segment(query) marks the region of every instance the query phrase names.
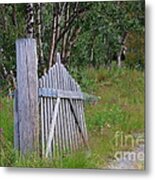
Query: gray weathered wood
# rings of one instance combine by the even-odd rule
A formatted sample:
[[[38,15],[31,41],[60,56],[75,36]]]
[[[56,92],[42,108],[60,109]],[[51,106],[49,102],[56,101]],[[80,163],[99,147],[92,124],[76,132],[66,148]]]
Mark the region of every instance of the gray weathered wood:
[[[83,141],[81,137],[81,131],[79,131],[79,126],[78,128],[79,124],[81,127],[80,122],[80,112],[78,108],[78,104],[76,99],[73,101],[70,101],[69,99],[69,103],[73,102],[72,103],[73,107],[74,107],[74,111],[77,111],[75,112],[73,112],[72,106],[71,108],[73,115],[73,119],[75,123],[77,135],[76,137],[77,139],[78,147],[83,145]],[[75,91],[79,91],[79,89],[77,88],[75,80],[73,79],[72,78],[70,75],[68,75],[72,81],[72,89]],[[75,116],[76,113],[76,118]]]
[[[84,142],[85,141],[84,144],[85,145],[87,141],[86,138],[87,140],[86,136],[85,131],[86,133],[86,129],[84,128],[84,124],[85,120],[83,114],[83,108],[82,110],[83,106],[83,102],[77,99],[75,100],[76,106],[75,107],[77,108],[76,111],[78,114],[78,118],[79,122],[78,120],[79,125],[81,128],[81,132],[83,136],[82,139],[83,139],[84,136],[84,140],[85,138]],[[80,88],[80,87],[75,81],[76,90],[81,91]]]
[[[69,120],[71,131],[71,135],[72,147],[74,151],[77,150],[78,146],[77,139],[77,130],[76,125],[74,119],[73,121],[74,117],[73,114],[72,114],[70,105],[68,101],[68,100],[67,98],[66,103],[67,107],[69,116]],[[65,77],[66,81],[65,80],[66,90],[68,90],[73,92],[75,91],[72,91],[72,80],[69,75],[67,71],[66,70],[63,65],[61,65],[61,69],[63,69],[63,73]]]
[[[62,144],[62,135],[61,130],[62,132],[62,126],[61,128],[62,124],[61,125],[62,117],[62,100],[61,100],[59,109],[60,109],[58,116],[57,124],[58,134],[58,149],[59,157],[63,156],[62,155],[62,150],[63,152],[62,147],[63,147]],[[58,63],[56,63],[55,66],[56,78],[55,76],[56,85],[57,89],[61,89],[60,86],[60,78],[59,80],[60,77],[58,67]]]
[[[56,125],[56,121],[58,113],[60,101],[60,98],[58,98],[56,103],[54,112],[51,125],[50,126],[50,131],[47,143],[46,150],[46,157],[48,157],[48,154],[50,150],[51,144],[51,142],[53,138],[55,125]]]
[[[40,117],[41,131],[41,138],[42,152],[42,156],[46,155],[45,154],[45,140],[44,135],[45,137],[44,124],[44,114],[43,110],[44,112],[43,103],[43,97],[40,97]],[[41,78],[39,81],[39,86],[42,87],[43,87],[43,83]]]
[[[73,135],[73,136],[75,140],[75,149],[76,151],[79,147],[79,138],[81,137],[78,130],[77,126],[74,119],[75,119],[74,116],[74,114],[72,112],[70,104],[69,105],[68,103],[71,113],[71,118],[72,116],[71,121],[73,125],[73,130],[72,130],[74,134]],[[68,81],[70,82],[69,87],[70,85],[70,90],[74,92],[76,92],[75,83],[73,78],[69,75],[68,70],[67,72],[65,68],[64,70],[65,72],[68,77]],[[67,102],[69,103],[69,101]]]
[[[46,103],[47,110],[46,108],[47,116],[47,136],[49,136],[50,128],[50,118],[51,120],[50,111],[50,98],[48,97],[46,97],[47,100]],[[49,72],[47,75],[46,73],[45,80],[45,87],[48,88],[49,88],[49,81],[48,83],[49,76]],[[49,153],[51,156],[51,152],[50,154],[51,150],[51,146],[50,145]]]
[[[50,98],[50,125],[52,123],[52,119],[51,118],[53,114],[54,110],[53,109],[53,100],[54,99]],[[50,145],[51,145],[51,149],[50,147],[51,153],[50,151],[51,155],[52,156],[54,157],[55,156],[54,151],[55,151],[54,146],[55,142],[54,133],[53,135],[53,140]],[[48,83],[50,89],[51,87],[52,89],[53,82],[52,81],[52,77],[51,68],[49,71],[49,85]]]
[[[44,152],[46,157],[51,156],[54,158],[60,157],[64,154],[77,150],[80,146],[84,145],[88,147],[87,137],[87,133],[85,123],[83,108],[83,103],[84,97],[79,86],[75,81],[69,74],[65,67],[61,64],[60,55],[57,58],[56,64],[52,67],[50,69],[47,74],[42,77],[42,85],[39,86],[39,98],[43,100],[43,119],[44,135],[42,138],[42,140],[45,145],[43,145],[46,152]],[[60,98],[59,109],[56,120],[53,121],[54,110],[57,106],[56,99]],[[53,130],[50,129],[52,125]]]
[[[37,72],[37,66],[36,43],[34,39],[23,39],[16,42],[17,56],[17,83],[18,85],[17,90],[14,107],[14,115],[15,119],[14,126],[15,131],[14,136],[14,141],[15,148],[20,150],[24,154],[31,152],[39,152],[39,145],[41,141],[42,156],[50,156],[53,158],[62,156],[62,155],[75,150],[84,144],[88,147],[88,138],[84,116],[83,101],[85,97],[84,96],[79,86],[61,63],[60,55],[58,53],[56,64],[45,74],[38,81]],[[39,115],[38,107],[40,107],[40,113]],[[41,118],[39,120],[38,114]],[[39,81],[39,87],[37,86]],[[39,137],[41,138],[39,142]],[[39,136],[39,132],[41,133]]]
[[[69,99],[69,100],[73,114],[74,114],[75,120],[78,127],[79,131],[81,134],[83,140],[88,149],[89,149],[89,146],[86,139],[82,130],[82,127],[80,125],[77,113],[74,107],[73,103],[71,99]]]
[[[84,98],[83,99],[83,94],[80,92],[76,92],[68,90],[68,91],[63,90],[59,89],[45,88],[39,88],[39,96],[48,97],[52,97],[59,98],[57,97],[64,98],[69,99],[67,98],[75,99],[79,99],[83,100]]]
[[[34,152],[38,152],[39,150],[39,128],[38,107],[38,82],[37,67],[38,59],[37,61],[36,45],[36,41],[33,39],[21,39],[16,41],[16,48],[17,70],[17,83],[18,97],[17,95],[18,101],[18,105],[17,103],[18,109],[19,130],[20,134],[20,150],[22,154],[25,154],[32,151]]]
[[[60,122],[60,126],[61,130],[60,128],[61,140],[61,154],[66,152],[66,147],[67,149],[66,142],[66,136],[65,127],[66,129],[65,124],[65,120],[66,122],[65,116],[66,110],[65,112],[64,105],[64,99],[61,100],[60,110],[60,114],[59,118]],[[57,88],[62,91],[63,87],[62,88],[63,82],[63,78],[61,73],[63,73],[58,70],[60,70],[59,65],[60,62],[58,60],[56,64],[57,76]]]
[[[44,130],[45,134],[44,132],[45,140],[45,147],[46,149],[46,144],[48,136],[48,131],[47,118],[47,99],[46,96],[43,100],[43,111],[44,117],[43,122],[44,120],[44,126],[45,132]],[[42,81],[44,88],[46,86],[45,82],[46,74],[44,74],[44,76],[42,77]]]
[[[58,128],[58,124],[56,123],[55,131],[55,135],[54,140],[55,138],[54,142],[55,140],[54,146],[55,152],[54,152],[56,159],[59,155],[59,149],[60,149],[59,145],[59,141]],[[52,75],[51,79],[52,77],[53,88],[56,89],[57,87],[57,80],[56,82],[57,75],[56,70],[56,66],[55,64],[52,68]],[[55,97],[53,100],[53,105],[54,103],[53,107],[55,107],[56,101]],[[59,119],[59,115],[58,113],[58,117]]]
[[[61,64],[61,62],[60,53],[57,53],[56,60],[57,63],[60,64]]]
[[[66,122],[68,134],[68,138],[69,144],[67,148],[68,152],[72,152],[73,147],[72,149],[73,144],[72,135],[71,120],[70,112],[71,114],[67,99],[64,99],[63,102],[64,103],[63,106],[63,111],[65,112],[64,117],[66,117]],[[62,85],[64,90],[67,92],[70,90],[69,87],[69,82],[65,72],[64,72],[62,68],[61,70],[61,65],[60,64],[59,71],[61,71],[62,76],[61,74],[62,78],[63,76],[63,85]]]

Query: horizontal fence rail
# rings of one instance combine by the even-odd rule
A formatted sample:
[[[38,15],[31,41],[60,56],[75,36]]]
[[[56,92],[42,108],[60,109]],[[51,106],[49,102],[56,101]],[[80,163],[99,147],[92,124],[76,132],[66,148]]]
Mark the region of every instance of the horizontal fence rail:
[[[52,97],[59,98],[57,97],[64,98],[79,99],[84,100],[83,94],[80,92],[68,91],[56,89],[48,88],[39,88],[39,96],[46,97]]]

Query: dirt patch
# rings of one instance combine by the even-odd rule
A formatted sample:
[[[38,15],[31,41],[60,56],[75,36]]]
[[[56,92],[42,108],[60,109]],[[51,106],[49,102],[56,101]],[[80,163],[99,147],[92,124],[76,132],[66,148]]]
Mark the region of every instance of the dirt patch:
[[[145,147],[144,143],[142,143],[140,144],[132,150],[130,151],[119,151],[115,153],[114,157],[115,157],[114,159],[110,159],[107,167],[105,168],[110,169],[124,169],[128,170],[126,169],[140,170],[144,170],[145,166],[144,168],[145,162],[144,163],[145,155]]]

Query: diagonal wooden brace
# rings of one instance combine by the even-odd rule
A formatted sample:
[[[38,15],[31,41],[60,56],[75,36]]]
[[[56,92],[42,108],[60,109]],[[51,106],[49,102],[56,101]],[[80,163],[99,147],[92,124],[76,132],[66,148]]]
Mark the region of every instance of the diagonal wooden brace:
[[[89,151],[89,146],[87,141],[84,135],[81,127],[78,120],[77,114],[75,109],[71,98],[69,98],[69,102],[71,107],[71,109],[75,118],[75,121],[78,127],[80,133],[82,137],[83,141]]]
[[[56,124],[56,120],[58,113],[60,101],[60,98],[57,98],[57,101],[55,107],[53,116],[50,127],[49,132],[50,132],[49,135],[48,142],[47,140],[46,152],[45,156],[48,157],[49,151],[50,153],[51,144],[54,134],[54,129]]]

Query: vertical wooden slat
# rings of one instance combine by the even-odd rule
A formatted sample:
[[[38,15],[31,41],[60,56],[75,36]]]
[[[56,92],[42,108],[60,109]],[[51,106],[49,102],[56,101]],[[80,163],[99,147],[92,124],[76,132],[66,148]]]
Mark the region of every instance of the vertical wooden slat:
[[[59,157],[62,157],[62,151],[63,153],[62,149],[62,145],[61,130],[61,101],[60,104],[60,108],[59,106],[60,110],[58,116],[57,122],[58,132],[58,136],[59,150]],[[59,76],[58,72],[59,74],[57,64],[55,64],[56,70],[55,68],[56,76],[55,80],[56,82],[56,89],[59,89]]]
[[[40,117],[41,123],[40,121],[41,127],[40,125],[41,129],[41,139],[42,151],[42,155],[44,158],[45,152],[45,138],[44,123],[44,107],[43,102],[44,104],[43,97],[40,97]],[[43,80],[42,77],[39,81],[39,87],[43,87]]]
[[[61,149],[62,149],[61,144],[61,136],[60,121],[60,110],[58,115],[57,122],[57,130],[58,134],[57,132],[58,140],[58,147],[59,157],[60,157],[62,152]],[[53,80],[54,81],[55,79],[55,88],[58,89],[58,82],[59,84],[58,80],[59,81],[58,78],[59,78],[58,75],[57,68],[57,64],[55,64],[55,76]],[[60,104],[59,109],[61,105],[61,101]]]
[[[54,152],[56,159],[59,155],[59,150],[58,135],[58,126],[56,122],[56,124],[55,127],[56,125],[55,130],[55,135],[54,139],[55,143],[54,146],[55,152]],[[53,88],[56,89],[57,89],[57,85],[56,78],[57,77],[56,74],[56,67],[55,64],[52,68],[52,74],[51,78],[53,83]],[[56,103],[56,99],[53,98],[53,108],[54,108]]]
[[[78,105],[79,103],[79,108],[81,116],[81,122],[84,135],[87,142],[88,142],[88,136],[87,131],[86,122],[84,114],[84,108],[83,101],[81,100],[79,100],[79,101]],[[77,86],[80,90],[81,91],[80,87],[77,83]]]
[[[76,128],[76,132],[78,134],[76,136],[78,145],[79,147],[82,143],[81,135],[78,128],[78,124],[76,123],[75,123]],[[79,124],[80,115],[77,108],[77,104],[76,100],[74,100],[72,101],[74,108],[75,106],[75,110],[77,115],[77,120]],[[69,74],[67,75],[70,77],[72,84],[71,82],[72,88],[73,91],[77,91],[74,79],[73,80]],[[75,118],[73,115],[74,120],[73,118],[74,122],[77,122],[75,120]]]
[[[76,123],[77,126],[80,134],[82,138],[83,142],[87,147],[89,150],[89,146],[86,140],[83,132],[78,119],[79,117],[76,110],[74,105],[72,99],[69,99],[69,101],[71,106],[72,112],[73,112]],[[80,146],[82,144],[81,142]]]
[[[61,147],[62,147],[60,151],[64,154],[66,150],[66,145],[67,147],[66,143],[67,141],[66,130],[65,115],[64,113],[66,112],[63,112],[63,99],[61,99],[60,109],[59,120],[59,130],[61,142]],[[59,65],[57,62],[56,64],[57,80],[57,87],[58,89],[62,89],[62,81],[61,74],[59,72]],[[64,119],[63,117],[64,115]]]
[[[81,133],[80,135],[78,130],[77,134],[78,133],[77,137],[79,137],[79,143],[82,144],[83,144],[83,142],[82,137],[84,134],[85,142],[87,138],[88,140],[87,136],[86,127],[84,115],[83,110],[83,101],[81,100],[74,100],[71,102],[73,102],[75,109],[77,113],[78,118],[78,122],[80,125],[82,132],[83,135],[81,136]],[[74,79],[70,76],[68,72],[66,73],[68,73],[68,77],[70,78],[72,90],[73,91],[81,92],[80,86],[76,83]]]
[[[69,140],[68,150],[72,152],[72,147],[73,145],[72,134],[71,119],[70,112],[71,114],[70,109],[70,108],[68,104],[68,100],[66,99],[63,100],[64,104],[64,112],[66,112],[66,121],[67,129],[66,129],[68,132],[68,142]],[[67,77],[66,74],[61,67],[60,65],[61,74],[62,72],[62,77],[64,78],[63,85],[63,89],[66,90],[70,90],[69,86],[69,82]]]
[[[66,137],[66,151],[67,153],[71,150],[71,146],[70,131],[69,116],[69,111],[66,99],[63,99],[64,117],[65,115],[64,122],[64,129]],[[61,87],[63,90],[67,90],[67,86],[66,82],[67,84],[67,79],[66,75],[61,67],[61,65],[59,65],[59,69],[61,74],[61,77],[63,77],[63,83],[61,83]]]
[[[47,110],[46,108],[47,114],[47,123],[46,121],[47,125],[47,136],[49,136],[49,133],[50,129],[49,131],[50,125],[50,120],[52,117],[50,115],[50,98],[48,97],[46,98],[46,102]],[[49,88],[49,72],[45,77],[45,87],[48,88]],[[49,155],[51,155],[51,145],[49,148]]]
[[[45,139],[45,149],[46,147],[48,135],[47,119],[47,99],[45,96],[43,99],[43,107],[44,121],[44,125]],[[45,87],[45,79],[46,73],[42,78],[43,87]]]
[[[64,99],[61,99],[60,110],[60,129],[62,148],[62,152],[65,153],[66,151],[66,147],[67,149],[65,134],[66,136],[65,129],[66,128],[65,125],[66,118],[65,114],[66,112],[64,108]],[[63,86],[63,81],[62,72],[60,72],[59,60],[58,63],[56,63],[58,78],[57,79],[57,88],[59,89],[63,89],[62,84]]]
[[[36,41],[33,39],[21,39],[16,41],[17,67],[17,75],[18,105],[18,118],[20,122],[19,128],[20,130],[20,150],[22,154],[25,154],[32,151],[39,152],[39,128],[38,107],[38,80],[37,69],[37,65],[38,59],[37,61],[36,45]]]
[[[83,102],[82,100],[75,100],[78,114],[79,114],[79,123],[82,130],[82,133],[84,136],[86,143],[87,144],[88,139],[86,127],[85,119],[84,115]],[[76,83],[74,79],[74,83],[75,85],[76,91],[81,92],[80,86],[77,84],[77,81]]]
[[[79,134],[82,136],[80,137],[84,136],[84,137],[83,137],[85,141],[85,137],[83,122],[84,120],[82,116],[81,105],[80,101],[82,100],[73,100],[75,101],[76,109],[77,112],[79,116],[78,117],[78,122],[81,128],[82,134]],[[76,91],[79,91],[80,92],[79,86],[78,88],[76,81],[75,83],[75,87]],[[81,145],[84,145],[83,140],[82,138],[82,141]]]
[[[81,114],[80,119],[81,126],[86,140],[88,143],[88,136],[87,131],[85,118],[84,113],[83,101],[81,100],[77,100],[78,102],[78,106],[80,114]],[[80,86],[76,83],[76,86],[79,92],[80,91],[81,93],[81,89]]]
[[[51,143],[51,157],[52,155],[54,159],[55,156],[55,148],[54,150],[55,142],[55,131],[54,129],[53,139]],[[54,99],[50,98],[50,125],[52,122],[53,108],[53,100]],[[50,69],[49,72],[49,88],[52,88],[53,87],[52,76],[52,71],[51,73],[52,69]]]
[[[65,107],[64,111],[66,111],[66,116],[67,124],[69,140],[70,147],[69,147],[71,152],[72,152],[74,148],[75,151],[75,141],[73,129],[74,128],[73,125],[72,120],[71,111],[68,101],[68,99],[65,99],[64,102],[65,105],[63,106]],[[71,90],[70,83],[70,82],[66,73],[66,70],[65,72],[63,66],[61,66],[61,71],[62,75],[64,78],[64,82],[63,87],[64,85],[64,90]]]
[[[72,136],[74,144],[73,147],[76,149],[74,149],[75,151],[78,147],[78,132],[74,119],[74,115],[72,114],[70,105],[68,101],[67,101],[70,113],[70,116],[71,120],[70,118],[72,129]],[[70,90],[73,91],[74,91],[72,79],[70,78],[69,74],[66,70],[66,69],[63,68],[63,65],[62,67],[67,77],[67,81],[70,83],[68,85]]]

